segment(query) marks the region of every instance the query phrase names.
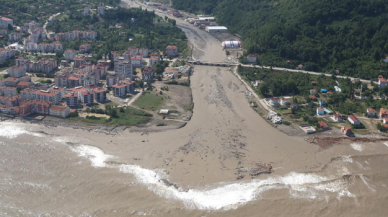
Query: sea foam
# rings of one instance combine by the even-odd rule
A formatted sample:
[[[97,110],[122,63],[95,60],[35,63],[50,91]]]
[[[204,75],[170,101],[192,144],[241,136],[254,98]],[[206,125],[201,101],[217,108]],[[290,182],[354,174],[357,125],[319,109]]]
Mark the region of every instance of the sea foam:
[[[363,145],[355,143],[351,143],[350,146],[355,150],[359,151],[359,152],[363,151],[364,148]]]
[[[332,177],[321,176],[311,173],[300,173],[292,172],[283,176],[276,176],[264,179],[257,179],[232,183],[219,183],[210,187],[208,186],[201,189],[191,189],[184,191],[173,186],[168,186],[161,180],[169,178],[167,174],[160,170],[156,171],[144,168],[137,165],[128,165],[124,164],[117,166],[112,166],[105,163],[107,159],[113,158],[113,156],[107,155],[100,149],[94,146],[80,145],[72,148],[78,155],[89,159],[94,167],[104,167],[115,168],[124,173],[133,174],[137,181],[145,186],[159,196],[169,199],[173,199],[181,201],[189,209],[214,210],[222,210],[235,209],[242,205],[250,202],[259,198],[263,192],[273,189],[289,189],[290,195],[294,198],[327,200],[327,192],[337,193],[337,199],[346,196],[351,197],[355,196],[348,191],[346,181]]]
[[[0,122],[0,126],[1,130],[0,131],[0,135],[1,137],[5,137],[11,139],[15,138],[23,134],[34,135],[32,136],[41,137],[44,135],[37,133],[31,132],[25,129],[25,127],[17,123],[7,122]]]

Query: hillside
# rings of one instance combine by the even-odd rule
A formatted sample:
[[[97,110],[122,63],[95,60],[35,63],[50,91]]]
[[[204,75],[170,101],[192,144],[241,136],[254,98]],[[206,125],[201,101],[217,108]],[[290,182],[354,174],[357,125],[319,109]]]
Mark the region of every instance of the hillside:
[[[388,2],[383,0],[361,0],[357,1],[351,0],[338,1],[334,0],[317,1],[313,0],[228,0],[173,0],[173,6],[178,9],[198,13],[211,14],[217,17],[219,24],[227,26],[231,32],[240,34],[244,37],[243,47],[247,49],[249,53],[256,53],[260,55],[259,62],[263,64],[293,68],[300,64],[304,64],[306,70],[330,72],[339,69],[341,74],[350,75],[363,78],[374,78],[379,74],[388,75],[388,66],[381,61],[388,53],[387,33],[388,29],[388,15],[387,10]],[[287,59],[292,62],[287,64]]]

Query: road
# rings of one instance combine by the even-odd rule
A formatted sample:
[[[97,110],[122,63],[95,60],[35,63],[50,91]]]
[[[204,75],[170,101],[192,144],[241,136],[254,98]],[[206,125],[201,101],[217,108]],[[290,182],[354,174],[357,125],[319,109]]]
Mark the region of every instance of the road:
[[[55,14],[49,17],[48,20],[46,20],[45,24],[43,26],[44,31],[47,32],[48,32],[46,28],[48,24],[48,21],[52,20],[53,18],[61,14],[62,13],[58,13],[56,14]]]
[[[314,75],[324,75],[330,77],[333,75],[331,74],[329,74],[318,72],[309,71],[292,69],[277,67],[272,67],[273,70],[285,71],[298,73],[302,73]],[[264,68],[268,69],[272,68],[268,66],[252,65],[243,64],[240,66],[244,67],[259,68]],[[348,79],[348,78],[352,80],[357,79],[353,77],[352,77],[336,75],[337,78]],[[370,80],[360,79],[361,82],[365,83],[369,83],[372,81]],[[377,82],[375,81],[373,82],[377,84]]]

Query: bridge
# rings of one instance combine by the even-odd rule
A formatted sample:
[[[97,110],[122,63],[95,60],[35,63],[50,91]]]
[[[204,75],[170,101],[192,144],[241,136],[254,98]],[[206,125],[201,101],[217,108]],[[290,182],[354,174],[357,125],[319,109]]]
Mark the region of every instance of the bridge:
[[[222,67],[229,67],[238,65],[239,64],[223,63],[208,62],[200,61],[188,61],[190,64],[199,65],[213,66]]]

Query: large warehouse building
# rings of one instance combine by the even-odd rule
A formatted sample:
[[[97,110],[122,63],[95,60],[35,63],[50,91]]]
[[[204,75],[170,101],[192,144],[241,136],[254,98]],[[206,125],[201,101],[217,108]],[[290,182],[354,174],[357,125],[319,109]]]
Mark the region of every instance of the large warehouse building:
[[[228,32],[228,29],[224,26],[207,26],[206,29],[206,31],[210,33],[223,32]]]
[[[225,41],[221,43],[222,47],[227,48],[237,48],[241,47],[241,42],[239,41]]]

